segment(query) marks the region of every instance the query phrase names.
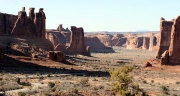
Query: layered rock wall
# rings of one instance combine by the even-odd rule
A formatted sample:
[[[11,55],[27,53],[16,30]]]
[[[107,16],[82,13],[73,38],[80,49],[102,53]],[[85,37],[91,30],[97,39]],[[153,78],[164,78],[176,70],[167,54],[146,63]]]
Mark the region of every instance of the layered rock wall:
[[[169,50],[169,63],[172,64],[180,64],[180,16],[178,16],[174,21],[174,23],[172,27],[171,36],[171,38]]]
[[[78,54],[90,56],[90,55],[87,49],[86,50],[86,46],[84,40],[84,31],[82,27],[78,28],[74,26],[71,26],[71,34],[70,41],[70,45],[67,49],[67,53],[70,54]]]
[[[11,32],[13,28],[18,17],[17,15],[8,14],[4,13],[0,13],[0,35],[7,35],[11,34]]]
[[[9,35],[19,37],[40,37],[45,38],[46,35],[45,30],[46,30],[45,23],[46,17],[44,11],[43,13],[43,8],[40,8],[39,11],[40,12],[34,13],[35,8],[29,8],[30,12],[29,10],[29,16],[27,16],[25,9],[25,7],[22,7],[22,11],[20,11],[19,10],[18,15],[13,15],[4,13],[0,13],[0,35]]]
[[[159,47],[157,53],[156,58],[161,58],[161,56],[165,51],[169,49],[171,38],[171,31],[173,23],[172,21],[165,21],[165,19],[163,18],[161,18],[160,23],[160,37],[158,45]]]
[[[126,48],[129,49],[136,49],[142,47],[143,43],[143,37],[129,37],[131,38],[127,38],[126,44]]]
[[[148,37],[144,37],[143,40],[143,44],[142,49],[149,49],[150,42],[150,38]]]
[[[158,42],[156,37],[152,35],[150,36],[149,45],[149,50],[151,51],[156,49],[157,42]]]

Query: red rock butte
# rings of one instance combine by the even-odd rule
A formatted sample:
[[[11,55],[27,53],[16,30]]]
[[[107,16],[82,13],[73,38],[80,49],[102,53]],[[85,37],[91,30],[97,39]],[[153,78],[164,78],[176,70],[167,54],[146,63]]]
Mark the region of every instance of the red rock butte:
[[[156,58],[160,60],[159,63],[162,65],[180,65],[180,43],[179,45],[180,40],[179,37],[180,39],[180,16],[179,16],[175,19],[170,20],[172,21],[165,21],[165,19],[163,18],[160,19],[160,37],[158,45],[158,49],[157,53]],[[146,61],[148,62],[155,61],[153,60],[148,60],[150,61]]]

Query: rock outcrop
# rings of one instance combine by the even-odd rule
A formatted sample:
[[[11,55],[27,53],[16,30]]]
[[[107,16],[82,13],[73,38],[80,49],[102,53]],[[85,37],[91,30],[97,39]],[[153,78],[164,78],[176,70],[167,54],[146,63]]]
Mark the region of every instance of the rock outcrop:
[[[149,45],[149,49],[150,51],[158,49],[157,48],[157,44],[158,40],[157,42],[157,37],[152,34],[150,34],[149,38],[150,36]]]
[[[15,25],[12,30],[12,35],[15,36],[25,37],[30,36],[31,38],[31,34],[32,36],[34,31],[35,33],[35,26],[33,26],[34,24],[32,20],[28,18],[25,10],[25,7],[23,7],[21,12],[20,10],[18,13],[18,18],[15,23]]]
[[[115,51],[111,48],[106,46],[101,42],[97,36],[92,35],[92,37],[90,34],[89,36],[85,36],[85,45],[90,46],[91,50],[91,52],[105,52],[103,53],[109,52],[113,52]]]
[[[150,42],[150,38],[148,37],[144,37],[143,40],[143,44],[142,49],[149,49]]]
[[[66,39],[64,35],[58,31],[49,31],[51,32],[47,32],[46,40],[47,39],[49,39],[52,43],[54,46],[55,48],[57,45],[61,45],[65,46],[66,44]]]
[[[102,43],[106,46],[112,46],[111,42],[111,38],[114,36],[107,34],[99,34],[97,35],[96,35]]]
[[[159,46],[158,51],[156,57],[157,58],[161,58],[161,56],[164,52],[165,51],[169,49],[171,39],[170,35],[171,37],[171,31],[173,23],[172,21],[165,21],[165,19],[163,18],[161,18],[160,23],[160,37],[158,45]]]
[[[29,17],[27,15],[25,9],[25,7],[23,7],[21,12],[20,10],[18,13],[18,17],[17,15],[6,14],[4,13],[0,13],[0,35],[8,35],[24,37],[32,37],[36,36],[40,37],[45,38],[45,21],[46,17],[44,11],[43,13],[43,8],[40,8],[39,12],[38,13],[34,13],[34,9],[36,8],[30,8]]]
[[[64,29],[62,26],[62,24],[60,24],[57,29],[58,30],[51,30],[47,31],[47,36],[46,38],[51,41],[54,46],[54,51],[60,51],[65,54],[79,54],[83,55],[90,56],[90,46],[86,46],[85,44],[84,35],[84,31],[82,27],[78,28],[74,27],[76,26],[71,26],[71,30],[70,32],[68,28]]]
[[[46,36],[45,31],[46,33],[46,16],[43,10],[45,9],[41,8],[40,7],[39,12],[35,13],[35,17],[34,22],[35,23],[37,36],[40,37],[45,38]]]
[[[60,44],[54,47],[54,51],[61,51],[62,53],[66,53],[66,47]]]
[[[171,40],[169,50],[169,63],[172,64],[180,64],[180,54],[179,56],[180,52],[180,42],[179,44],[180,40],[179,37],[180,39],[180,16],[178,16],[174,21],[174,23],[172,27],[171,36]]]
[[[90,53],[89,55],[90,52],[89,53],[87,49],[86,51],[86,47],[88,46],[85,45],[84,38],[84,31],[82,27],[78,28],[74,26],[71,26],[71,34],[70,41],[70,45],[67,49],[67,53],[70,54],[78,54],[90,56]]]
[[[52,60],[60,62],[64,62],[65,60],[64,56],[63,58],[63,53],[59,51],[50,51],[48,55],[48,57],[51,61]]]
[[[143,37],[130,37],[128,38],[127,39],[126,44],[126,48],[129,49],[136,49],[142,47],[143,43]]]
[[[180,36],[180,16],[176,17],[178,18],[171,20],[173,21],[165,21],[165,19],[163,18],[161,18],[161,25],[160,30],[161,30],[160,34],[159,45],[158,44],[159,48],[157,55],[157,57],[160,61],[159,64],[162,65],[179,65],[180,63],[180,43],[179,45],[180,39],[179,40]]]
[[[113,37],[111,39],[111,44],[109,45],[114,46],[123,46],[126,42],[127,38],[126,37],[125,39],[123,34],[117,34],[113,35]]]
[[[169,51],[167,49],[162,55],[160,61],[161,65],[165,65],[169,64]]]
[[[0,35],[10,35],[16,21],[18,17],[17,15],[8,14],[4,13],[0,13]]]
[[[58,28],[57,26],[57,31],[61,32],[64,31],[69,32],[71,31],[67,28],[65,28],[67,29],[63,28],[63,24],[59,24]]]

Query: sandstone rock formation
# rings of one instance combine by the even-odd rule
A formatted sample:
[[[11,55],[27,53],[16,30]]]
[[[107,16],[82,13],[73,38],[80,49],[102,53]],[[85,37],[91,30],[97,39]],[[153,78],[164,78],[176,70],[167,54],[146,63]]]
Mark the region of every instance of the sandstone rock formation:
[[[152,34],[150,34],[149,38],[150,36],[149,45],[149,49],[150,51],[158,49],[157,48],[157,44],[158,40],[157,42],[157,37]]]
[[[60,62],[66,61],[65,60],[64,56],[63,58],[63,53],[59,51],[50,51],[48,55],[49,59],[52,60]]]
[[[33,24],[33,21],[29,20],[26,13],[25,8],[26,7],[22,7],[22,11],[19,11],[18,14],[18,19],[16,21],[14,28],[12,30],[12,35],[17,36],[22,36],[23,37],[24,36],[25,37],[33,35],[31,33],[35,32],[35,30],[32,30],[32,32],[28,29],[35,29],[33,27],[31,28],[29,25]]]
[[[86,51],[86,46],[84,40],[84,31],[82,27],[78,28],[74,27],[76,26],[71,26],[71,34],[70,41],[70,45],[67,49],[67,53],[70,54],[78,54],[90,56],[90,53],[89,55],[90,52],[89,53],[87,49]]]
[[[11,34],[11,32],[18,17],[17,15],[13,15],[4,13],[0,13],[0,35],[7,35]]]
[[[83,39],[85,39],[85,45],[92,47],[91,48],[91,50],[98,49],[104,49],[106,46],[99,40],[97,36],[87,36]]]
[[[96,34],[98,35],[94,35],[97,36],[102,43],[106,46],[111,46],[109,47],[116,46],[121,46],[125,44],[127,39],[126,36],[125,38],[123,34],[114,34],[116,35],[108,34]]]
[[[129,49],[136,49],[142,47],[143,43],[143,37],[129,37],[128,39],[127,37],[126,48]]]
[[[169,51],[167,49],[162,55],[161,60],[160,61],[161,65],[165,65],[169,64]]]
[[[78,54],[90,56],[90,46],[86,46],[85,44],[84,37],[84,31],[82,27],[78,28],[74,27],[76,26],[71,26],[71,30],[70,32],[68,28],[64,29],[62,26],[62,24],[60,24],[57,29],[58,30],[51,30],[47,31],[47,36],[46,38],[50,40],[54,46],[54,51],[60,51],[65,54]]]
[[[85,44],[86,46],[90,46],[91,50],[91,52],[104,52],[104,53],[109,52],[113,52],[115,51],[111,48],[106,46],[101,42],[97,36],[92,35],[91,37],[91,35],[87,36],[86,34],[85,39]]]
[[[180,39],[179,40],[180,34],[180,16],[176,17],[178,18],[171,20],[173,21],[165,21],[165,19],[163,18],[161,18],[161,27],[160,27],[161,29],[159,43],[159,49],[157,54],[157,58],[161,61],[157,64],[164,65],[175,65],[175,64],[179,65],[180,63],[180,54],[179,56],[180,50],[180,43],[179,45]]]
[[[161,18],[160,23],[160,38],[158,46],[159,46],[158,51],[156,57],[157,58],[161,58],[161,54],[162,55],[164,51],[169,49],[170,43],[171,37],[170,39],[171,33],[171,31],[173,23],[172,21],[165,21],[165,19],[163,18]]]
[[[106,34],[98,34],[97,36],[102,43],[106,46],[112,46],[111,41],[112,35]]]
[[[142,49],[149,49],[150,42],[150,38],[148,37],[144,37],[143,40],[143,44]]]
[[[113,37],[111,39],[111,46],[123,46],[126,42],[127,38],[126,37],[125,39],[123,34],[117,34],[113,35]]]
[[[113,34],[115,35],[111,34],[95,34],[85,35],[85,38],[88,38],[87,40],[85,39],[85,43],[87,43],[87,45],[91,47],[93,51],[93,43],[96,44],[96,42],[99,42],[97,41],[95,42],[94,42],[88,39],[92,38],[97,37],[97,39],[99,39],[101,43],[105,45],[105,47],[110,47],[114,46],[121,47],[126,47],[128,49],[147,49],[152,51],[153,50],[157,50],[157,45],[158,39],[157,39],[159,35],[160,34],[154,33],[145,33],[141,34],[128,33],[124,34]],[[91,42],[91,44],[88,43]]]
[[[148,60],[144,63],[144,67],[159,66],[160,66],[160,59],[154,58]]]
[[[51,32],[47,32],[46,40],[47,39],[49,39],[52,43],[54,46],[55,48],[57,45],[61,45],[65,46],[66,44],[66,39],[64,35],[58,31],[49,31]]]
[[[179,56],[180,52],[180,42],[179,44],[180,40],[179,37],[180,39],[180,16],[178,16],[174,21],[174,23],[172,27],[171,36],[171,38],[169,50],[169,63],[172,64],[180,64],[180,54]]]
[[[66,53],[66,47],[60,44],[54,47],[54,51],[61,51],[62,53]]]
[[[35,14],[35,20],[34,20],[36,27],[36,32],[38,37],[46,38],[45,37],[46,33],[45,35],[46,29],[46,24],[45,26],[46,22],[45,24],[46,18],[46,16],[44,12],[42,11],[45,9],[41,8],[40,8],[38,13]]]
[[[21,12],[20,10],[18,13],[18,18],[15,23],[14,27],[10,30],[12,30],[11,34],[12,36],[21,37],[40,37],[45,38],[45,21],[46,17],[44,11],[43,13],[43,8],[40,8],[38,13],[34,13],[34,9],[36,8],[29,8],[30,12],[29,10],[29,18],[27,15],[25,9],[25,7],[23,7]]]
[[[68,28],[64,29],[63,26],[63,24],[59,24],[58,28],[57,26],[57,31],[61,32],[62,31],[70,31]]]

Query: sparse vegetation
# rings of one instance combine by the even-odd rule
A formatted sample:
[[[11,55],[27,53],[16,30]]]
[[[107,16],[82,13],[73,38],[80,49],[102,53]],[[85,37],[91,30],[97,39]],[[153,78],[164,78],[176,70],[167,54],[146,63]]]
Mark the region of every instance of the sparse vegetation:
[[[18,92],[18,96],[26,96],[26,93],[22,92]]]
[[[110,72],[111,77],[111,81],[113,85],[111,86],[113,86],[113,90],[114,90],[120,94],[120,95],[125,96],[131,93],[130,92],[128,89],[130,83],[132,83],[132,76],[128,75],[130,74],[131,71],[132,73],[133,67],[131,66],[122,66],[122,67],[114,69],[114,70]]]
[[[164,95],[169,95],[169,88],[166,86],[161,86],[162,92]]]
[[[52,82],[48,82],[48,86],[51,88],[53,88],[55,85],[56,84]]]
[[[137,59],[132,56],[137,56],[137,51],[123,49],[118,51],[117,53],[109,53],[105,54],[101,53],[95,53],[97,54],[92,53],[92,57],[87,57],[81,56],[73,57],[69,56],[67,60],[70,61],[70,64],[64,64],[57,62],[48,62],[50,61],[45,62],[40,60],[34,60],[30,61],[27,57],[24,59],[22,57],[18,57],[18,61],[23,61],[31,63],[32,62],[39,67],[34,67],[30,69],[27,67],[19,69],[12,67],[9,69],[13,71],[11,73],[10,71],[2,68],[3,72],[0,73],[0,86],[7,90],[9,95],[11,91],[28,88],[30,91],[23,91],[22,94],[24,93],[28,96],[68,96],[72,95],[78,96],[82,94],[82,96],[88,94],[91,96],[95,95],[102,96],[115,96],[117,92],[114,90],[112,90],[112,86],[114,86],[110,81],[113,81],[107,71],[114,69],[115,71],[119,66],[123,67],[128,65],[129,67],[133,66],[133,71],[123,72],[119,71],[119,73],[125,73],[116,75],[121,76],[122,82],[126,82],[119,85],[114,85],[117,86],[123,86],[121,89],[122,91],[123,87],[127,96],[128,95],[134,95],[138,94],[138,96],[148,96],[147,93],[154,94],[152,95],[158,96],[167,95],[161,91],[164,89],[159,86],[163,86],[162,85],[168,88],[167,93],[172,94],[172,96],[177,96],[180,94],[179,89],[179,72],[167,72],[165,67],[164,70],[158,69],[154,69],[157,71],[152,71],[150,68],[144,69],[143,65],[143,61],[148,57],[142,51]],[[121,64],[117,63],[117,61],[129,62],[131,63]],[[153,52],[147,51],[146,54],[152,53]],[[12,73],[16,71],[16,74]],[[164,82],[164,77],[166,79]],[[125,88],[126,85],[129,86]],[[71,58],[73,62],[71,62]],[[126,71],[131,69],[127,69]],[[118,53],[121,52],[121,54]],[[26,85],[29,84],[29,86]],[[150,67],[153,68],[155,67]],[[18,79],[15,78],[20,78]]]
[[[20,78],[16,78],[15,80],[19,85],[20,83]]]
[[[73,89],[72,92],[76,94],[80,93],[79,92],[78,89]]]
[[[90,85],[89,82],[88,78],[85,78],[81,79],[79,83],[84,87],[88,87]]]

